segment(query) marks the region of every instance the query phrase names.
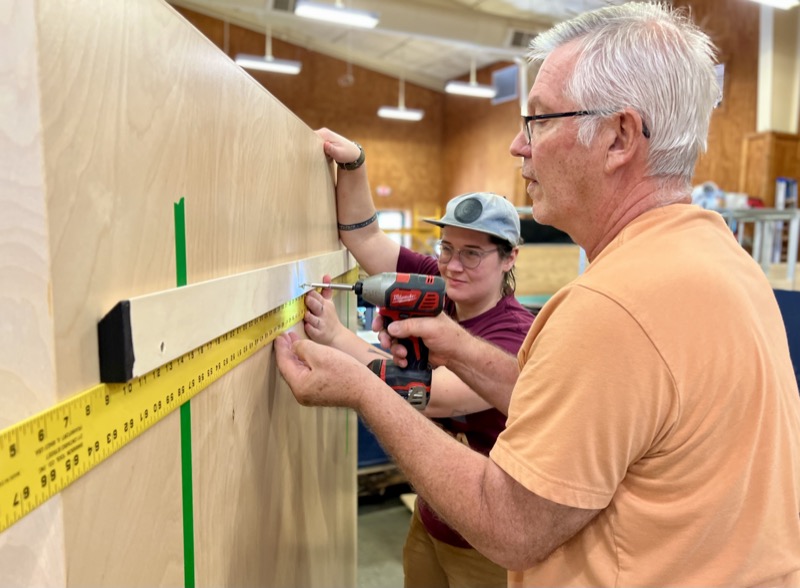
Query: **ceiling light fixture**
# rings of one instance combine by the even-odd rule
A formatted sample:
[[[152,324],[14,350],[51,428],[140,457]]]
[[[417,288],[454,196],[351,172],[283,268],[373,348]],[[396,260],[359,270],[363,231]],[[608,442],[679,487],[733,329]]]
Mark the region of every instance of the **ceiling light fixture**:
[[[400,77],[399,84],[398,107],[388,106],[383,106],[378,109],[378,117],[408,121],[418,121],[422,119],[424,115],[424,111],[420,109],[412,109],[406,108],[404,100],[404,79]]]
[[[795,7],[800,5],[800,0],[752,0],[758,3],[776,8],[787,10]]]
[[[341,0],[337,0],[335,5],[323,4],[307,0],[297,0],[295,5],[294,14],[300,17],[357,27],[366,28],[374,28],[377,24],[380,16],[376,13],[366,11],[347,8],[342,4]]]
[[[302,63],[298,61],[274,58],[272,54],[272,43],[271,30],[267,28],[266,37],[266,48],[264,56],[245,54],[237,54],[235,60],[236,63],[242,67],[247,69],[277,73],[296,75],[301,71]]]
[[[474,58],[471,59],[470,82],[456,81],[449,81],[445,88],[446,93],[485,98],[492,98],[496,96],[497,92],[496,88],[491,85],[478,84],[476,80],[476,63]]]

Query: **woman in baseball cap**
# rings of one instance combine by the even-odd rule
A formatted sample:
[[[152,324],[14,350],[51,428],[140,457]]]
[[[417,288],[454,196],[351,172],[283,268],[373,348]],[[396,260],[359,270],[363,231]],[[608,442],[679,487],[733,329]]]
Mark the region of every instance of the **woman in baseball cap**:
[[[464,194],[451,199],[442,218],[425,220],[441,228],[441,239],[436,243],[434,256],[420,254],[401,246],[380,230],[366,172],[365,153],[360,145],[325,129],[316,132],[324,140],[324,152],[338,164],[336,190],[339,237],[367,273],[396,272],[441,275],[446,283],[447,302],[444,310],[473,335],[479,336],[516,355],[534,318],[514,297],[514,265],[520,243],[520,221],[515,207],[502,196],[484,191]],[[507,571],[477,552],[422,499],[418,498],[404,549],[405,586],[480,588],[507,586]],[[447,432],[475,450],[488,455],[505,424],[508,399],[495,401],[496,407],[479,396],[444,366],[433,370],[430,400],[423,414],[433,419]],[[305,331],[312,340],[339,348],[367,364],[383,352],[370,345],[340,323],[331,299],[334,291],[327,289],[320,293],[313,291],[306,295]]]

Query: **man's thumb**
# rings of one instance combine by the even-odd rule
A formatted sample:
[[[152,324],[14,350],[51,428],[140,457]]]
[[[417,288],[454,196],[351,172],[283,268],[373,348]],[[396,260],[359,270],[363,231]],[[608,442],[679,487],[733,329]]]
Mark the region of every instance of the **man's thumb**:
[[[405,319],[404,320],[394,321],[387,327],[387,331],[392,337],[399,338],[407,337],[413,330],[418,319],[413,318]]]

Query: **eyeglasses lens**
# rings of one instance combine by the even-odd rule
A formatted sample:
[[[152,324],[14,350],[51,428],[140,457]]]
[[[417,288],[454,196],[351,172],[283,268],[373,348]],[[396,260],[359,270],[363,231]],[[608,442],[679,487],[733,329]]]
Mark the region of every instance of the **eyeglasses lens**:
[[[484,252],[470,249],[462,249],[458,250],[458,259],[462,266],[468,269],[475,269],[481,262]],[[435,246],[435,251],[439,261],[444,265],[450,262],[456,250],[452,246],[440,243]]]

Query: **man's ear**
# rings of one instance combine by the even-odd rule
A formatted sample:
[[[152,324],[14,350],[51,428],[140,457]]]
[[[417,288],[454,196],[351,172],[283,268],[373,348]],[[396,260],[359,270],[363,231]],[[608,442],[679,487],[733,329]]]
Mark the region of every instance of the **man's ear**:
[[[627,108],[612,115],[610,129],[613,133],[606,157],[606,171],[612,173],[630,162],[643,147],[643,142],[647,140],[643,133],[643,122],[640,116],[633,110]]]

